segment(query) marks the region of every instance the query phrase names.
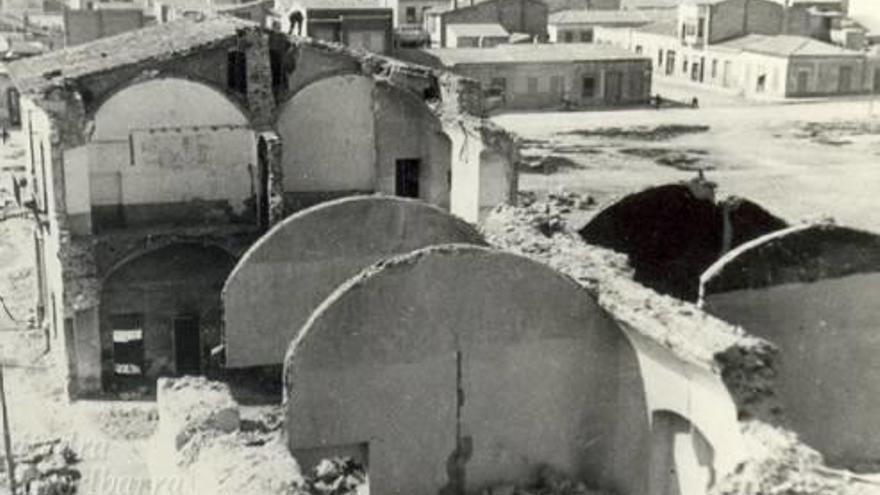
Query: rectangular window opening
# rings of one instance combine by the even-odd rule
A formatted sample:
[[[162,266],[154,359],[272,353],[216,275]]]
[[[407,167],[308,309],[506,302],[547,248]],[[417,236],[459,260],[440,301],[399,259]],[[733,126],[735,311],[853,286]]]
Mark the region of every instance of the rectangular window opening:
[[[144,374],[144,348],[142,322],[142,314],[120,314],[111,316],[111,322],[113,345],[113,370],[115,375],[122,376],[140,376]]]
[[[396,162],[396,173],[395,194],[398,196],[412,198],[418,198],[420,194],[420,187],[419,180],[421,165],[421,159],[398,159]]]
[[[245,95],[247,91],[247,79],[246,52],[239,50],[233,50],[228,52],[227,69],[227,84],[230,89]]]

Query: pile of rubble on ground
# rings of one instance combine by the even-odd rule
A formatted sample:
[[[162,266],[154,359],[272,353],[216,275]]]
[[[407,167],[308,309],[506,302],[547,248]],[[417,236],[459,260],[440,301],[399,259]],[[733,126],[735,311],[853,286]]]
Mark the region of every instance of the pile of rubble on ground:
[[[550,466],[543,466],[538,472],[538,478],[535,483],[525,486],[518,486],[511,484],[504,484],[491,487],[483,491],[481,495],[615,495],[611,492],[589,487],[586,483],[574,480]]]
[[[81,476],[80,471],[75,467],[80,461],[79,457],[69,445],[59,439],[54,439],[24,446],[14,454],[16,479],[18,488],[18,493],[26,495],[56,495],[76,493]],[[5,460],[2,465],[5,469]]]
[[[522,207],[500,206],[484,221],[483,230],[490,244],[508,251],[521,254],[544,263],[569,276],[595,295],[599,303],[623,325],[635,329],[686,361],[705,364],[720,371],[723,381],[737,404],[741,431],[748,448],[748,456],[733,473],[717,482],[711,491],[712,495],[862,495],[879,492],[876,481],[862,479],[851,473],[827,468],[819,453],[801,443],[794,434],[779,425],[786,424],[781,409],[774,399],[772,387],[772,364],[776,351],[772,345],[703,312],[693,304],[659,294],[634,282],[626,257],[603,248],[587,244],[559,218],[569,200],[560,202],[563,193],[545,201],[529,200]]]
[[[181,495],[199,495],[207,493],[215,495],[354,495],[365,493],[367,484],[365,470],[348,459],[330,459],[319,464],[313,473],[304,474],[289,451],[282,435],[281,410],[267,410],[255,418],[242,418],[239,407],[226,384],[210,381],[203,377],[185,377],[177,379],[163,378],[158,381],[157,400],[159,423],[154,446],[154,458],[165,461],[152,466],[158,477],[167,478],[170,472],[177,473],[177,478],[186,481],[186,486],[178,486]]]
[[[306,477],[306,489],[310,495],[359,495],[368,493],[367,473],[363,467],[350,458],[338,457],[323,460],[316,466],[313,473]]]

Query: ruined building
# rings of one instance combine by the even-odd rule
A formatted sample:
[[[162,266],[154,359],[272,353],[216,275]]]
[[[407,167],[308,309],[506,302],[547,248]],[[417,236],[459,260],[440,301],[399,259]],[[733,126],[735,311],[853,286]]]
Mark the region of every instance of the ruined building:
[[[29,137],[27,158],[31,177],[32,209],[39,223],[35,232],[40,314],[51,330],[53,348],[66,364],[70,394],[81,395],[139,387],[161,375],[192,374],[222,364],[221,289],[240,256],[270,227],[292,213],[325,200],[355,194],[379,193],[420,199],[473,222],[494,204],[510,200],[515,189],[515,148],[509,135],[478,118],[480,98],[471,84],[454,76],[371,55],[357,55],[342,47],[273,33],[246,20],[208,15],[200,20],[185,19],[126,33],[11,64],[10,72],[21,94],[22,124]]]

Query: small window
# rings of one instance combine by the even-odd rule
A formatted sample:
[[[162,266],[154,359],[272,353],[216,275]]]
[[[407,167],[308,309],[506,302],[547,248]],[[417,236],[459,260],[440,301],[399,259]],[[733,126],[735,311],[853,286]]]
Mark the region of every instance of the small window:
[[[415,7],[406,7],[405,12],[406,22],[412,24],[417,22],[417,11]]]
[[[395,193],[398,196],[412,198],[418,198],[420,194],[420,177],[421,159],[398,159],[396,162],[396,170]]]
[[[643,52],[643,47],[640,45],[636,45],[635,48],[635,53],[638,54],[642,54]]]
[[[658,50],[657,63],[658,67],[662,66],[663,64],[663,50],[661,49]]]
[[[596,80],[594,76],[588,76],[583,78],[582,87],[582,98],[594,98],[596,93]]]
[[[593,31],[591,30],[580,31],[580,41],[583,42],[588,43],[593,42],[594,37],[593,35]]]
[[[711,66],[711,76],[713,79],[717,77],[718,64],[718,60],[713,58]]]
[[[227,83],[229,88],[243,94],[247,93],[247,79],[246,56],[245,52],[240,50],[233,50],[228,53],[227,76]]]
[[[704,34],[704,24],[705,20],[704,18],[700,18],[699,20],[698,18],[697,31],[697,37],[699,38],[703,38]]]
[[[682,68],[682,72],[686,74],[688,73],[689,64],[687,58],[684,58],[683,61]]]
[[[567,31],[563,33],[563,41],[566,43],[570,43],[574,42],[574,33],[570,31]]]
[[[138,314],[111,315],[111,320],[113,347],[113,370],[115,375],[130,376],[144,375],[144,350],[142,320],[142,315]]]
[[[538,77],[527,77],[527,90],[528,94],[534,94],[538,93]]]

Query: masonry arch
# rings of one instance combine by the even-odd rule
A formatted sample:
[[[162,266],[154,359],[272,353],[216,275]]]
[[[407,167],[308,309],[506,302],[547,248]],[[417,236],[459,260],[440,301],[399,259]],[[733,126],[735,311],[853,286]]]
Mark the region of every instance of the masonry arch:
[[[418,198],[436,205],[449,206],[449,175],[451,159],[451,144],[440,122],[419,95],[360,74],[337,74],[311,82],[299,90],[281,106],[276,116],[276,129],[283,143],[282,162],[284,185],[289,205],[308,206],[326,198],[361,192],[380,192]]]
[[[225,94],[207,84],[179,78],[157,78],[124,86],[103,101],[94,113],[92,130],[85,152],[65,152],[65,161],[87,160],[92,220],[98,230],[120,226],[147,225],[161,219],[176,223],[253,222],[256,180],[256,140],[246,112]]]
[[[209,83],[176,77],[162,77],[125,84],[111,93],[97,106],[93,116],[94,126],[92,140],[104,141],[108,140],[127,139],[131,129],[156,129],[175,125],[179,127],[206,126],[250,126],[247,111],[229,96]]]
[[[363,269],[385,258],[432,245],[450,243],[487,244],[475,227],[439,208],[416,200],[384,196],[356,196],[326,202],[296,213],[275,226],[263,236],[243,255],[225,283],[223,291],[224,319],[224,339],[226,346],[226,367],[233,368],[281,365],[288,345],[316,307],[340,284]]]
[[[814,224],[793,227],[758,238],[735,249],[712,265],[701,278],[701,303],[706,311],[778,346],[780,354],[776,368],[776,389],[792,428],[808,444],[822,453],[829,464],[856,469],[875,466],[880,454],[880,382],[880,366],[876,357],[880,351],[880,335],[877,331],[877,322],[880,318],[876,295],[880,282],[880,235],[831,224]]]
[[[376,264],[348,280],[321,304],[291,344],[285,362],[285,388],[289,445],[296,458],[308,466],[316,454],[355,453],[368,459],[372,493],[476,493],[493,483],[529,483],[541,463],[624,494],[646,493],[650,431],[642,381],[633,348],[620,328],[577,283],[544,265],[523,257],[476,246],[447,245],[430,247]]]
[[[651,493],[658,495],[705,495],[716,481],[714,449],[702,432],[684,417],[672,411],[660,410],[652,413],[651,468]]]
[[[716,202],[713,186],[708,182],[698,181],[657,186],[624,197],[598,212],[579,233],[586,242],[627,254],[637,281],[661,293],[692,301],[698,298],[700,275],[727,251],[747,241],[787,226],[785,222],[771,214],[755,203],[737,197]]]
[[[104,388],[121,389],[128,387],[151,386],[158,376],[180,374],[200,374],[211,368],[210,349],[219,344],[221,316],[220,295],[223,282],[234,265],[236,259],[220,247],[183,242],[170,244],[151,250],[117,265],[104,279],[101,287],[99,307],[99,322]]]

